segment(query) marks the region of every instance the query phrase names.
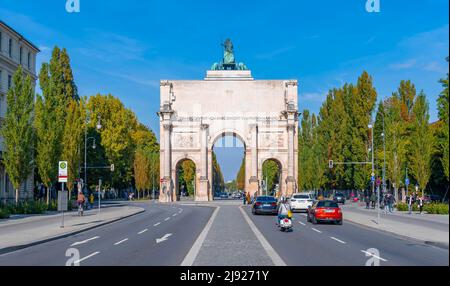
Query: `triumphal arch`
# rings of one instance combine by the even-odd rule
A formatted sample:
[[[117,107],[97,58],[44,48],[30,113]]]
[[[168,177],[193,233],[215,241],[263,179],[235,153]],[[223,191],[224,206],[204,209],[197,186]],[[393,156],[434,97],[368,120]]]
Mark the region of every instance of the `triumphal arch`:
[[[280,194],[290,195],[297,190],[298,158],[298,117],[297,80],[255,80],[246,65],[235,61],[232,42],[228,39],[224,44],[224,55],[221,62],[213,64],[212,68],[206,72],[206,77],[202,80],[160,80],[160,109],[158,113],[160,120],[160,171],[161,177],[160,202],[169,202],[177,200],[177,163],[187,159],[192,160],[196,165],[195,184],[195,201],[213,201],[212,182],[212,149],[215,142],[225,135],[231,135],[240,139],[245,149],[245,190],[251,194],[260,194],[263,162],[270,159],[275,160],[281,167]]]

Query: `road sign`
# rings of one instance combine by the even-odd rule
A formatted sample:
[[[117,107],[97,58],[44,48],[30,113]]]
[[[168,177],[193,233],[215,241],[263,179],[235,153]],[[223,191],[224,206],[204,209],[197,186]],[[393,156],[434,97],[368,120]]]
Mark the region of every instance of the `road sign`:
[[[68,175],[68,169],[67,171],[68,166],[68,162],[66,161],[60,161],[58,165],[59,169],[58,174],[58,182],[63,183],[67,183]]]
[[[373,173],[372,171],[371,176],[374,177],[375,175],[374,171]]]
[[[110,166],[111,172],[114,172],[114,168],[115,168],[114,164],[111,164],[111,168]]]
[[[332,169],[333,167],[333,162],[334,164],[333,160],[329,160],[329,168]]]
[[[372,176],[371,178],[371,182],[374,182],[375,180],[375,176]]]
[[[410,182],[409,178],[406,178],[405,182],[405,186],[406,184],[407,186],[411,183]]]
[[[68,209],[68,191],[58,191],[58,211],[67,211]]]
[[[162,177],[160,180],[160,183],[163,183],[164,181],[164,179]]]

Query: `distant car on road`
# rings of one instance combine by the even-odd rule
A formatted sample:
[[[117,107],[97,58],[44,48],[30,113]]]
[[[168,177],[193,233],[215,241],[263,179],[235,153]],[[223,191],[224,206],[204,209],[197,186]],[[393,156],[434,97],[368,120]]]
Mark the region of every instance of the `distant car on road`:
[[[319,222],[333,222],[337,224],[342,225],[343,221],[343,216],[342,211],[339,206],[337,202],[330,200],[321,200],[323,201],[318,201],[313,204],[308,210],[307,217],[307,221],[316,224]]]
[[[333,198],[333,199],[335,202],[345,204],[346,198],[344,194],[340,193],[335,193],[335,194]]]
[[[314,201],[312,196],[310,194],[306,193],[294,193],[289,200],[289,203],[292,211],[307,211],[309,207],[311,207]]]
[[[229,197],[228,193],[221,193],[220,196],[220,198],[224,199],[228,199]]]
[[[261,214],[270,214],[277,215],[277,200],[275,197],[271,196],[258,196],[253,204],[252,208],[252,212],[254,215]]]

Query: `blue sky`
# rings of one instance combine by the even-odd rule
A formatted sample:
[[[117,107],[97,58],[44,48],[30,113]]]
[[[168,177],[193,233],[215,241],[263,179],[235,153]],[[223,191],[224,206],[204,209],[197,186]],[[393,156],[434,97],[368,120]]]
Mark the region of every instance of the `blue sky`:
[[[137,114],[139,119],[158,133],[159,129],[156,113],[159,107],[159,79],[202,79],[210,65],[221,58],[221,42],[228,37],[232,39],[238,61],[245,62],[256,79],[299,79],[299,108],[317,112],[329,89],[340,86],[345,82],[354,82],[364,69],[373,76],[380,99],[391,94],[397,87],[401,79],[411,79],[419,90],[424,89],[430,103],[431,120],[437,120],[436,99],[441,89],[438,80],[448,72],[448,66],[444,59],[448,55],[449,43],[448,0],[381,0],[381,13],[367,13],[365,9],[366,0],[331,0],[253,1],[233,0],[223,1],[201,0],[193,1],[81,0],[81,13],[68,14],[65,10],[65,0],[0,0],[0,18],[25,36],[42,50],[38,57],[38,66],[49,59],[52,47],[57,45],[68,49],[80,95],[86,95],[110,93],[118,97]],[[239,150],[227,156],[217,154],[227,180],[233,178],[243,153]]]

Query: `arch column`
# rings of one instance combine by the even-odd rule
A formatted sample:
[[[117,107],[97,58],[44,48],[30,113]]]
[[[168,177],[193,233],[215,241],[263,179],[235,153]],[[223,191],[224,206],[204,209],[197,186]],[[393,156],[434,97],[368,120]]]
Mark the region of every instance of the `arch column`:
[[[295,125],[290,123],[287,127],[288,137],[288,166],[286,182],[286,194],[283,195],[289,196],[293,193],[295,192],[296,184],[295,176],[294,171],[294,164],[295,160],[294,155],[294,145]]]
[[[209,124],[201,124],[200,127],[201,136],[201,140],[200,144],[201,148],[200,157],[201,155],[200,166],[200,172],[199,187],[196,192],[195,201],[206,201],[210,200],[208,190],[209,190],[208,167],[208,134]]]
[[[164,171],[162,184],[161,189],[162,191],[160,195],[160,202],[169,202],[173,201],[173,195],[177,195],[173,191],[172,177],[171,170],[171,143],[170,141],[172,128],[172,124],[168,123],[163,124],[164,134],[164,155],[163,159]]]
[[[257,155],[258,144],[257,139],[258,141],[258,128],[257,124],[253,124],[250,126],[251,130],[251,175],[249,181],[248,191],[252,197],[256,192],[260,191],[259,190],[258,169],[258,153]]]

